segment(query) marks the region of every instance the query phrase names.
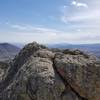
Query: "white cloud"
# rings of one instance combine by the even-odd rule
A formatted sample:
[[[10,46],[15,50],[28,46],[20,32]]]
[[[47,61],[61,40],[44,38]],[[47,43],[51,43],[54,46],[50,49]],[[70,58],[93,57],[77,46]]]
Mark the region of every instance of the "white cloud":
[[[1,37],[0,42],[6,40],[5,42],[17,42],[28,43],[34,41],[36,41],[40,43],[52,43],[50,44],[56,43],[60,43],[64,42],[69,43],[80,43],[78,44],[83,43],[95,43],[100,42],[100,35],[98,31],[96,33],[92,30],[83,31],[80,29],[75,29],[77,30],[73,32],[71,31],[64,32],[66,31],[60,31],[56,29],[52,29],[44,27],[37,27],[30,25],[14,25],[9,24],[12,29],[15,29],[15,32],[11,32],[11,31],[7,33],[4,33],[0,35],[2,38]],[[18,32],[16,31],[19,30]],[[27,30],[29,31],[26,31]],[[92,32],[89,32],[90,31]]]
[[[83,7],[88,8],[88,5],[85,3],[78,2],[76,1],[72,1],[71,5],[73,5],[77,7]]]
[[[9,26],[14,29],[19,31],[28,32],[32,32],[33,34],[36,33],[46,34],[44,33],[52,35],[57,35],[54,33],[58,33],[61,32],[54,29],[46,28],[42,27],[38,27],[30,25],[20,25],[10,24]]]
[[[70,21],[68,22],[80,22],[80,21],[84,22],[84,21],[92,23],[90,22],[96,22],[96,21],[100,22],[100,10],[98,9],[99,10],[95,10],[84,12],[80,12],[76,13],[72,16],[67,16],[66,13],[63,17],[62,15],[62,21],[66,22]]]
[[[18,33],[16,32],[4,33],[1,35],[2,37],[0,40],[0,42],[6,40],[5,42],[15,42],[28,43],[33,41],[37,41],[37,42],[45,44],[48,43],[52,44],[55,43],[65,43],[63,42],[68,43],[78,44],[77,43],[79,44],[84,43],[82,44],[89,43],[96,43],[100,42],[100,34],[90,33],[84,33],[80,31],[81,32],[74,33],[76,32],[72,33],[62,32],[58,34],[58,33],[53,34],[43,33],[45,34],[40,33],[36,33],[36,34],[29,32],[24,33],[26,32],[18,32]]]
[[[73,5],[77,5],[77,2],[76,1],[72,1],[71,5],[72,4]]]
[[[19,25],[10,25],[12,28],[22,30],[28,30],[28,27],[23,26]]]
[[[100,6],[100,1],[88,0],[89,1],[85,0],[81,0],[85,2],[86,3],[82,3],[77,1],[72,1],[71,6],[69,3],[69,6],[65,6],[64,4],[61,14],[62,13],[61,17],[61,21],[65,23],[71,22],[72,23],[80,23],[80,25],[83,24],[83,25],[86,24],[84,25],[91,24],[89,25],[94,24],[95,26],[98,22],[100,26],[100,8],[99,4]],[[78,8],[82,6],[84,8]],[[86,8],[88,9],[85,9]]]

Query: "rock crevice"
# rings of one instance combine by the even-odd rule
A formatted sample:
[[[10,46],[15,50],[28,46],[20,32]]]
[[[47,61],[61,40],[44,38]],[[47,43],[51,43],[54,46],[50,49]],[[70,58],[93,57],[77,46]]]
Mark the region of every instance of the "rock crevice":
[[[80,96],[70,85],[67,81],[67,80],[64,79],[57,69],[55,64],[55,59],[56,57],[53,58],[52,62],[53,62],[53,67],[56,72],[59,76],[64,84],[65,86],[65,90],[62,92],[61,97],[62,98],[68,94],[69,94],[69,92],[72,92],[73,94],[72,94],[72,97],[73,99],[72,100],[77,100],[77,99],[75,99],[75,97],[74,97],[76,95],[77,98],[78,98],[78,100],[89,100],[83,97]],[[69,51],[69,50],[68,50]],[[70,94],[71,95],[71,94]],[[74,95],[73,95],[74,94]],[[63,99],[62,100],[63,100]]]

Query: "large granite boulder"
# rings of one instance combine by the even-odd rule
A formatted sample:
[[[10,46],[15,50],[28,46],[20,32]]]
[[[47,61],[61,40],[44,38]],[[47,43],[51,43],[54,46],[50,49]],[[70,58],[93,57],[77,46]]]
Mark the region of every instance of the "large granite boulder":
[[[71,51],[67,50],[64,50],[64,53],[60,53],[56,54],[54,62],[55,62],[55,66],[57,70],[62,77],[79,95],[88,99],[89,100],[100,100],[100,63],[99,59],[96,58],[92,56],[87,55],[80,51],[76,50]]]

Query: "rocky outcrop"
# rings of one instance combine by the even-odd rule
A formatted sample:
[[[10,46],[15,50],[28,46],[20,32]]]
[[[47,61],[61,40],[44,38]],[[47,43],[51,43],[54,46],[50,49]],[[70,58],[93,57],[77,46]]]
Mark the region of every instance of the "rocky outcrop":
[[[55,56],[55,60],[54,60],[56,68],[59,73],[72,88],[81,96],[86,98],[90,100],[99,100],[100,98],[100,61],[97,61],[95,57],[91,56],[87,56],[80,53],[74,54],[70,54],[66,53],[64,54],[58,54]]]
[[[9,67],[9,64],[5,62],[0,62],[0,81],[2,81],[5,76],[7,71]]]
[[[0,83],[0,100],[100,100],[100,62],[96,57],[89,55],[86,54],[78,50],[73,50],[65,49],[67,50],[54,49],[50,49],[42,45],[40,45],[35,42],[32,43],[27,45],[21,50],[19,54],[12,62],[5,76],[1,82]]]

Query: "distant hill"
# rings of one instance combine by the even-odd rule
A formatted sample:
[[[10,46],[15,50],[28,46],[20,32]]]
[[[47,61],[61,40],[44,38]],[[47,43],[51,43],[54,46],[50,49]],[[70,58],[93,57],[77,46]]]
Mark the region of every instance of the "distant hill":
[[[100,58],[100,44],[75,44],[77,45],[72,44],[63,43],[59,44],[54,44],[50,45],[52,44],[48,45],[48,47],[53,48],[61,48],[66,49],[64,48],[75,49],[80,49],[80,50],[88,52],[94,54],[98,57]]]
[[[0,43],[0,61],[3,61],[13,59],[16,54],[18,54],[18,53],[20,50],[21,49],[11,44],[7,43]]]

